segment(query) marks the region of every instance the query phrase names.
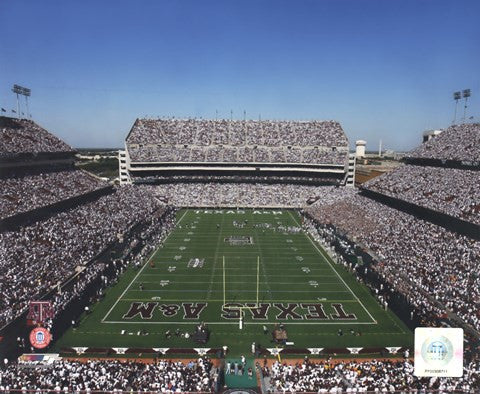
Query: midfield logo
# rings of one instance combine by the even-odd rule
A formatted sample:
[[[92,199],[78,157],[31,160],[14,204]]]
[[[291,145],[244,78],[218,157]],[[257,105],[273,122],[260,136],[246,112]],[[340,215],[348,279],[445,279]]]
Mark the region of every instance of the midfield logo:
[[[239,320],[241,312],[239,308],[243,308],[246,314],[254,320],[266,320],[273,318],[280,321],[291,320],[357,320],[356,314],[351,313],[347,313],[341,303],[333,303],[329,304],[333,310],[333,313],[326,313],[324,307],[325,303],[261,303],[257,305],[253,303],[226,303],[221,308],[220,315],[223,319],[230,320]],[[132,302],[128,311],[122,318],[128,320],[138,317],[145,320],[150,320],[156,311],[165,317],[173,317],[183,313],[182,319],[186,320],[198,320],[207,307],[209,303],[193,303],[163,304],[159,302]]]

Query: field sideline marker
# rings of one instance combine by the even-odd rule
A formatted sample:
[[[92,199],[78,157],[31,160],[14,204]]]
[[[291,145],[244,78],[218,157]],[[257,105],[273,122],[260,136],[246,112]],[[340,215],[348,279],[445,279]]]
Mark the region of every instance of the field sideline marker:
[[[370,322],[363,322],[341,321],[326,321],[308,322],[304,321],[300,322],[292,321],[288,320],[288,325],[355,325],[373,325],[378,323]],[[198,324],[201,320],[193,320],[188,322],[180,321],[172,321],[174,322],[166,321],[163,322],[159,321],[105,321],[101,323],[108,324],[151,324],[157,324],[161,325],[165,324],[186,325],[193,325]],[[237,325],[238,327],[238,322],[227,322],[229,321],[221,322],[215,321],[213,322],[205,322],[209,325]],[[249,320],[248,325],[264,325],[266,321],[258,322],[250,322]],[[241,307],[244,309],[253,309],[250,307]],[[273,324],[273,322],[266,322],[269,324]],[[400,335],[402,333],[397,333]]]

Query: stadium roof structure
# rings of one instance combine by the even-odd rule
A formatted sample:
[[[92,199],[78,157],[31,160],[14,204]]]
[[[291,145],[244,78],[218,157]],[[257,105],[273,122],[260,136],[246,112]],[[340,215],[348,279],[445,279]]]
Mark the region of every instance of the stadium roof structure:
[[[74,149],[63,141],[46,130],[31,120],[23,119],[18,119],[7,117],[0,117],[0,159],[12,158],[16,156],[47,154],[60,153],[64,154],[66,153],[70,154],[74,152]]]

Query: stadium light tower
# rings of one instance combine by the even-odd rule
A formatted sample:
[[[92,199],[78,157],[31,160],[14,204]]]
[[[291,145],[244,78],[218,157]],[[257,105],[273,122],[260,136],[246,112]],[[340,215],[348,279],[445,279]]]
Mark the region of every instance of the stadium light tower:
[[[466,119],[466,115],[468,99],[471,95],[471,91],[470,89],[466,89],[462,91],[463,97],[465,99],[464,112],[463,119],[463,123],[465,123]]]
[[[14,84],[12,90],[16,95],[17,99],[17,115],[19,119],[20,117],[20,110],[19,95],[23,95],[25,98],[27,111],[27,115],[29,114],[28,99],[31,95],[31,90],[28,88],[23,87],[19,85]]]
[[[456,123],[456,119],[458,106],[458,102],[461,98],[461,92],[459,91],[453,93],[453,97],[456,102],[455,106],[454,121],[453,119],[452,124],[454,124]]]

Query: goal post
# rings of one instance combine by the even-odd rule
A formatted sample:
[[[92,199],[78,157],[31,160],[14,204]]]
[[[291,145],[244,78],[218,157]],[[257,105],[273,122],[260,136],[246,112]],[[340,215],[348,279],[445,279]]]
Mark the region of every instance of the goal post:
[[[226,287],[225,274],[226,276],[225,269],[225,256],[223,256],[223,305],[227,304],[226,303]]]
[[[244,310],[249,310],[254,308],[258,308],[259,304],[259,290],[260,268],[260,259],[257,255],[256,276],[256,293],[255,306],[253,307],[247,306],[243,306],[235,308],[235,309],[239,310],[239,329],[243,329],[243,322]],[[226,299],[226,265],[225,256],[222,256],[222,268],[223,274],[222,272],[223,282],[223,305],[226,305],[227,300]]]
[[[256,298],[256,307],[258,307],[259,303],[259,266],[260,262],[259,260],[259,256],[257,256],[257,281]]]

